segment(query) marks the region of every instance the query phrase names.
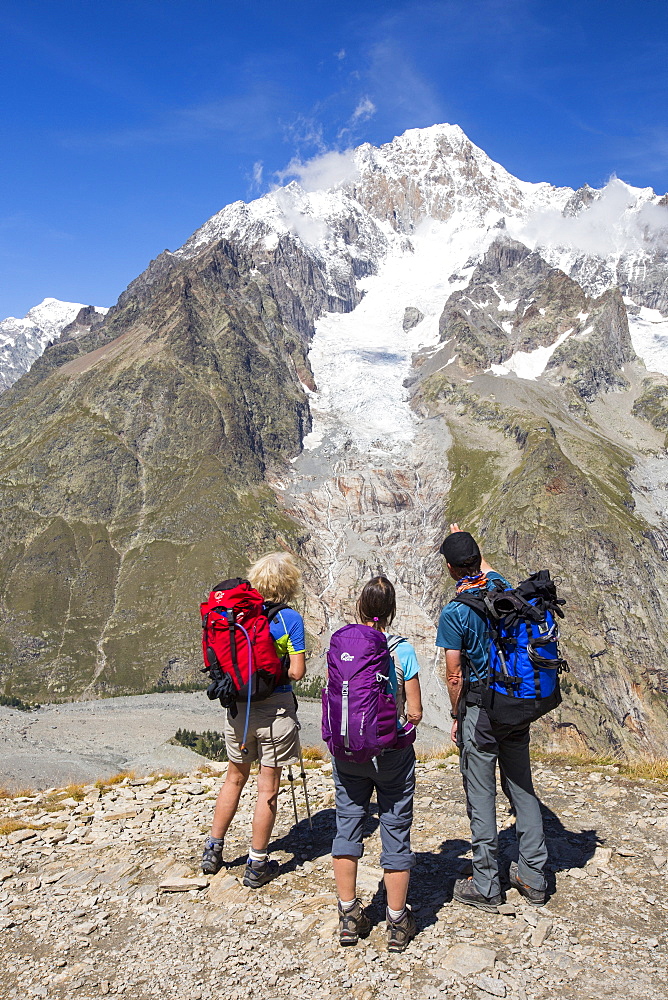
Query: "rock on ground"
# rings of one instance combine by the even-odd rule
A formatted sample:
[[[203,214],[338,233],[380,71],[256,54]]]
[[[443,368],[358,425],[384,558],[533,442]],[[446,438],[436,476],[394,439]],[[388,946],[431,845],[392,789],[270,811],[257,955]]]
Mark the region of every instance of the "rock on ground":
[[[0,938],[5,959],[0,972],[0,997],[92,1000],[100,996],[188,1000],[308,998],[378,1000],[480,1000],[492,996],[523,1000],[607,1000],[621,991],[628,1000],[668,997],[668,785],[605,773],[595,782],[584,769],[537,765],[534,778],[544,806],[550,859],[550,898],[546,908],[534,909],[511,889],[504,915],[490,914],[452,902],[452,888],[470,856],[469,835],[456,759],[419,763],[413,844],[417,857],[409,895],[420,932],[403,955],[388,955],[378,869],[379,841],[375,811],[370,815],[359,881],[361,898],[370,907],[375,927],[367,940],[345,951],[337,945],[334,883],[329,858],[334,819],[331,769],[310,767],[307,778],[313,813],[312,836],[306,823],[303,790],[297,787],[299,823],[295,826],[289,785],[282,786],[272,855],[281,862],[280,876],[257,892],[241,886],[254,792],[246,790],[225,844],[226,868],[213,878],[201,878],[199,859],[221,777],[204,769],[180,778],[170,773],[98,787],[90,784],[0,800]],[[500,854],[504,871],[517,852],[513,821],[499,792]]]

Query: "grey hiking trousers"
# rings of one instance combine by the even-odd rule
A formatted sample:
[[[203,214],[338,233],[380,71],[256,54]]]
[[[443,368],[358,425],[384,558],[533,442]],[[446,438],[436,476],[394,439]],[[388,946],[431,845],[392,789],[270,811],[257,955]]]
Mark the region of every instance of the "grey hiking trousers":
[[[483,707],[468,704],[462,725],[460,769],[462,774],[470,823],[473,854],[473,877],[476,888],[488,898],[501,892],[498,868],[498,839],[496,819],[496,765],[498,759],[507,791],[516,813],[516,831],[519,848],[518,875],[523,882],[535,889],[545,889],[543,870],[548,858],[539,803],[533,788],[529,754],[529,726],[514,728],[494,726]]]

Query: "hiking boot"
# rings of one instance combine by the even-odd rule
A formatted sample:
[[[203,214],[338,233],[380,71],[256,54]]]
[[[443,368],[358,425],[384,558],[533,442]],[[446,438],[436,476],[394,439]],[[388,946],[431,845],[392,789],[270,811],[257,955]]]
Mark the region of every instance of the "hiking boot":
[[[223,866],[223,841],[218,842],[209,837],[206,842],[202,856],[201,867],[203,874],[208,875],[215,875]]]
[[[417,927],[415,918],[410,909],[406,907],[402,916],[397,921],[393,921],[386,915],[388,945],[388,952],[403,952],[417,933]]]
[[[491,912],[498,912],[498,906],[504,902],[503,897],[500,893],[490,897],[484,896],[477,888],[472,878],[460,879],[455,882],[453,893],[453,899],[464,904],[472,905],[478,908]]]
[[[519,878],[517,862],[511,862],[509,870],[509,880],[512,887],[516,889],[528,902],[535,906],[544,906],[547,900],[545,889],[535,889],[524,882]]]
[[[364,938],[369,935],[372,925],[370,919],[364,910],[360,901],[356,898],[354,906],[346,910],[342,908],[340,900],[338,904],[339,928],[339,941],[342,946],[355,945],[360,937]]]
[[[252,888],[258,888],[268,882],[276,876],[280,867],[278,861],[267,859],[261,862],[254,861],[248,858],[242,885]]]

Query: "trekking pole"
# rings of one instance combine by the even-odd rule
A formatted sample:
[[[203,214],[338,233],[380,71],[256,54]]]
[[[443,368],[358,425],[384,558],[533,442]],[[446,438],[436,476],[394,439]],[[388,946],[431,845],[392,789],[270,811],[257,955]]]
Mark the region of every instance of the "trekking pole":
[[[298,814],[295,791],[294,786],[294,778],[292,769],[292,765],[289,765],[288,770],[288,779],[290,783],[291,792],[295,818],[295,826],[298,826],[299,821],[298,818]]]
[[[305,799],[307,813],[310,833],[312,834],[313,829],[310,805],[306,781],[306,774],[304,766],[303,757],[300,749],[300,766],[301,768],[300,775],[302,779]]]

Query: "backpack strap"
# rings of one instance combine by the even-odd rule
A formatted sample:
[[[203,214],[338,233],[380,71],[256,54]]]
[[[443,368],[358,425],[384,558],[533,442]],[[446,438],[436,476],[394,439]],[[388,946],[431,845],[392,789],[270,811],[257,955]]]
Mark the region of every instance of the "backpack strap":
[[[462,604],[470,608],[488,625],[488,614],[484,598],[469,596],[465,593],[453,598],[450,603],[457,603]]]
[[[386,638],[387,644],[391,655],[400,643],[408,641],[405,637],[398,635],[387,635]]]
[[[270,625],[282,610],[291,610],[290,605],[284,603],[278,602],[265,601],[264,606],[265,614]],[[281,658],[282,670],[277,686],[282,686],[291,683],[288,675],[288,671],[290,666],[290,653],[285,653]],[[293,691],[293,696],[297,701]]]
[[[502,649],[496,641],[498,637],[498,630],[495,623],[497,619],[493,609],[493,595],[501,592],[496,586],[493,590],[487,591],[484,596],[474,597],[465,592],[454,597],[451,603],[458,603],[469,607],[482,620],[486,627],[489,640],[495,643],[503,671],[507,673]],[[463,686],[460,702],[471,689],[471,662],[466,649],[462,648]],[[484,684],[488,689],[491,682],[491,671],[488,657],[487,674]],[[499,581],[493,581],[496,585]]]
[[[268,620],[271,623],[278,614],[284,610],[291,610],[290,605],[278,602],[265,601],[264,608],[265,606],[265,613]]]
[[[399,684],[404,682],[404,674],[403,667],[398,656],[394,657],[394,653],[399,645],[403,642],[408,642],[406,638],[399,635],[387,635],[386,638],[388,649],[394,665],[398,685]]]

